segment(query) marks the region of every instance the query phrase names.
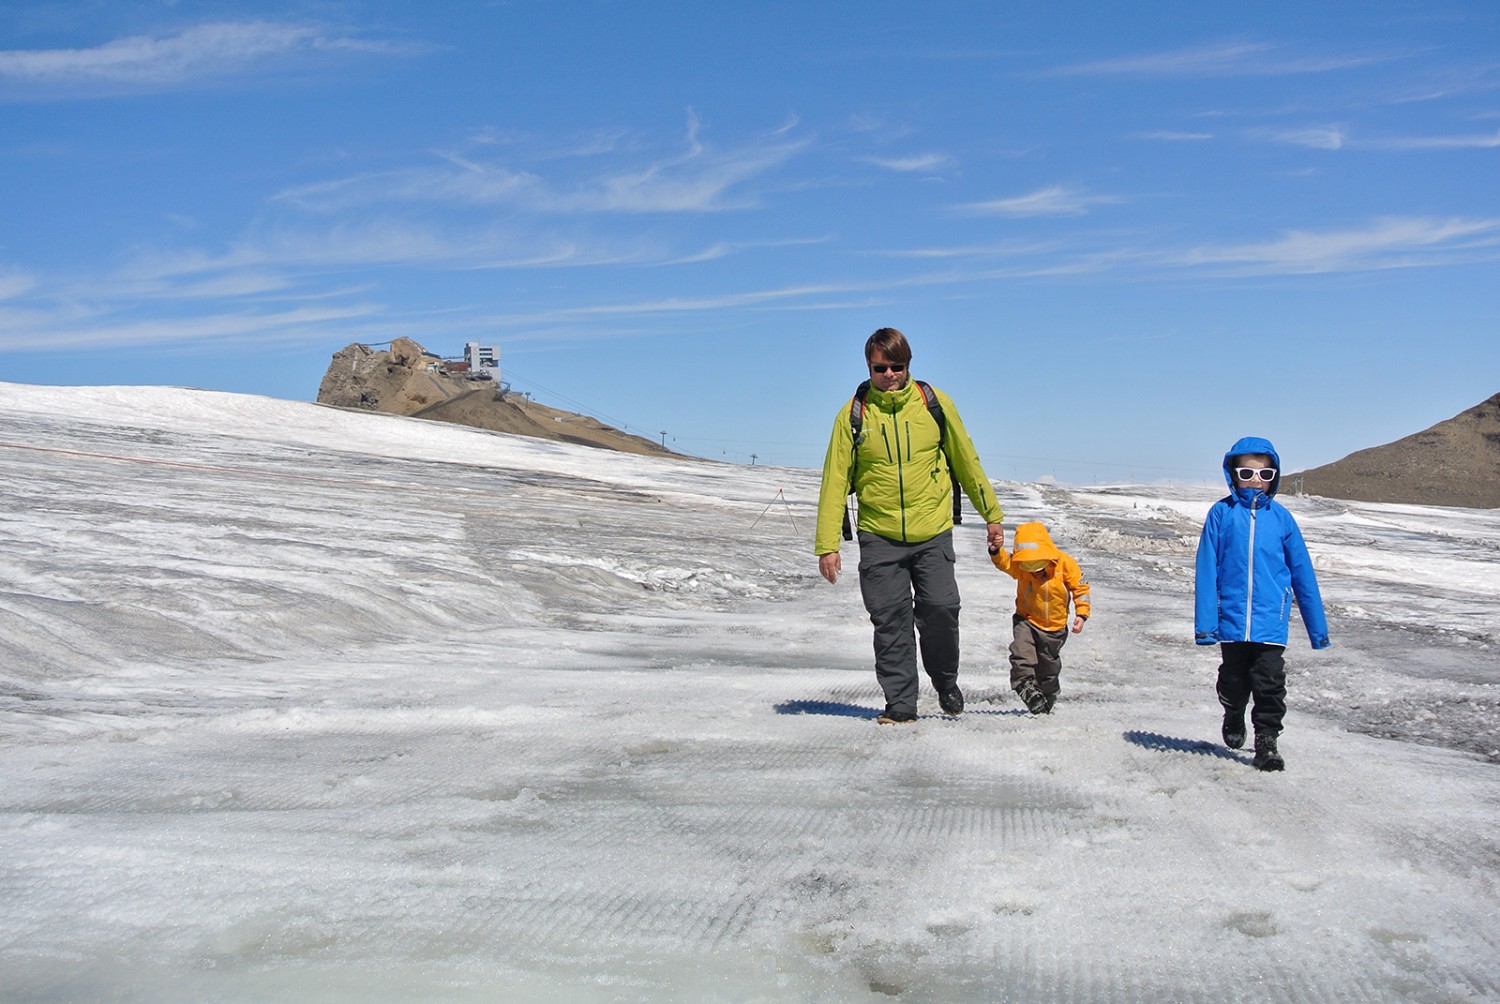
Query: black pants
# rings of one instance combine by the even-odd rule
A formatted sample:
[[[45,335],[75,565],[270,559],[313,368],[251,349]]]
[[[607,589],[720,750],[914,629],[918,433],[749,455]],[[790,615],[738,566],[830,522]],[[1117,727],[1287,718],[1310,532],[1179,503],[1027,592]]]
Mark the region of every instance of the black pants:
[[[1286,677],[1283,646],[1252,642],[1221,643],[1222,662],[1219,668],[1217,691],[1220,702],[1228,710],[1243,711],[1253,695],[1251,720],[1255,734],[1280,734],[1285,711]]]
[[[859,571],[862,596],[873,626],[876,673],[889,710],[916,714],[919,686],[917,655],[919,645],[922,665],[939,694],[956,684],[958,674],[960,598],[955,577],[955,561],[951,530],[920,544],[904,544],[862,530],[858,536],[860,547]]]

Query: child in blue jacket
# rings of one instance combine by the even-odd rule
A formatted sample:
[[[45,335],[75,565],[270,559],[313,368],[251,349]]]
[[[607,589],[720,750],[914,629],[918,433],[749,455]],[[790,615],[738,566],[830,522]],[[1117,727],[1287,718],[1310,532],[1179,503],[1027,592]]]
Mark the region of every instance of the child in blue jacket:
[[[1222,737],[1227,747],[1239,750],[1246,740],[1245,709],[1253,695],[1252,721],[1255,732],[1254,767],[1267,771],[1284,770],[1284,760],[1276,747],[1285,711],[1285,668],[1283,653],[1288,640],[1288,622],[1294,597],[1313,649],[1330,646],[1322,602],[1313,566],[1298,525],[1289,511],[1273,500],[1280,483],[1280,458],[1267,439],[1248,437],[1237,441],[1223,459],[1224,474],[1232,493],[1214,504],[1206,516],[1197,552],[1195,590],[1195,642],[1200,645],[1219,643],[1222,657],[1216,691],[1224,710]]]

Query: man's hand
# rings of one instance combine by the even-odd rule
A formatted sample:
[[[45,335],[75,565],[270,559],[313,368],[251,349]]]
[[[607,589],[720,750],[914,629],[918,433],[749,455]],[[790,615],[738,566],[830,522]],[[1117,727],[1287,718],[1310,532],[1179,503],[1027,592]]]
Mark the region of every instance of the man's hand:
[[[1075,615],[1072,626],[1072,632],[1076,634],[1082,632],[1086,620],[1087,619],[1080,615]]]
[[[987,536],[987,546],[992,554],[997,550],[1004,547],[1004,528],[1002,523],[988,523],[986,528]]]
[[[836,583],[841,571],[841,558],[839,552],[831,552],[819,556],[819,570],[821,575],[832,584]]]

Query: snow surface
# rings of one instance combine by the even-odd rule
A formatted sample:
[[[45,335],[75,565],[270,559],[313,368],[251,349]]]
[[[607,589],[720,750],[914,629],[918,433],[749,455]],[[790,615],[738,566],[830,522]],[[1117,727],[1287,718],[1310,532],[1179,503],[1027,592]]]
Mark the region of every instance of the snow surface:
[[[809,547],[817,472],[651,459],[292,402],[171,388],[0,387],[0,1001],[679,1001],[1500,1000],[1500,699],[1495,658],[1500,629],[1500,512],[1291,499],[1320,571],[1335,648],[1313,653],[1294,622],[1285,774],[1261,774],[1217,743],[1216,650],[1191,644],[1191,564],[1208,488],[998,486],[1010,524],[1041,517],[1093,583],[1094,619],[1064,650],[1063,696],[1055,715],[1032,719],[1005,687],[1012,584],[987,564],[977,518],[957,528],[969,712],[948,720],[925,689],[918,724],[884,728],[856,578],[823,584]]]

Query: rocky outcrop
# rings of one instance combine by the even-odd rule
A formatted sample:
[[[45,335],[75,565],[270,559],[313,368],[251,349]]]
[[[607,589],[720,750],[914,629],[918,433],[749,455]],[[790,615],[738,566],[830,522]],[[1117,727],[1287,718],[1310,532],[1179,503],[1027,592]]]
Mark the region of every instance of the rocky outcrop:
[[[473,383],[430,371],[428,367],[441,361],[410,339],[396,339],[388,350],[376,350],[363,344],[352,344],[335,354],[320,386],[317,399],[321,403],[410,416],[434,404],[465,394],[473,389]]]
[[[1384,445],[1358,451],[1338,461],[1284,478],[1282,490],[1329,497],[1364,501],[1483,508],[1500,508],[1500,393],[1481,403],[1428,429]]]
[[[590,417],[550,408],[515,394],[505,394],[493,381],[472,379],[461,373],[445,373],[439,358],[411,339],[399,338],[383,351],[356,342],[335,353],[320,385],[316,401],[326,405],[423,418],[497,431],[639,454],[679,456],[652,440],[629,434]]]

